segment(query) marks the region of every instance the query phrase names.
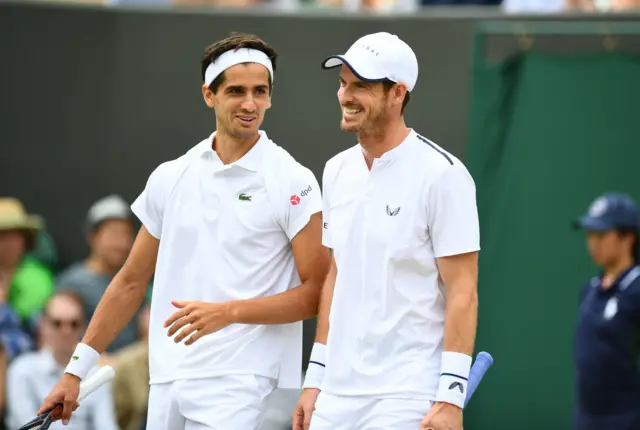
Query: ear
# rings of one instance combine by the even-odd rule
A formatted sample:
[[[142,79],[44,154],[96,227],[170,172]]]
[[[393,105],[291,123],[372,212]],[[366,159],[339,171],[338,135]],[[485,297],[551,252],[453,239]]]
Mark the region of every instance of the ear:
[[[272,98],[275,91],[275,87],[272,83],[269,95],[268,103],[266,109],[268,109],[271,107],[272,103]]]
[[[401,106],[404,101],[405,96],[407,92],[407,88],[404,84],[400,83],[400,84],[395,85],[393,89],[393,99],[394,105],[398,105]]]
[[[215,106],[215,96],[211,90],[210,88],[203,84],[202,87],[202,94],[206,105],[210,108],[214,108]]]

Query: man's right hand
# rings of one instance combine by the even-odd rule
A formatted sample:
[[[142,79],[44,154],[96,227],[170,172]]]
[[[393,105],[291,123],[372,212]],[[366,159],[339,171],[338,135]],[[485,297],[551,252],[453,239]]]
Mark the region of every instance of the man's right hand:
[[[321,390],[313,388],[308,388],[303,390],[293,414],[293,430],[308,430],[310,427],[312,413],[315,409],[315,403]]]
[[[79,395],[80,387],[80,380],[77,376],[66,373],[63,376],[50,393],[45,399],[37,414],[39,415],[53,408],[58,404],[62,404],[63,408],[62,413],[55,416],[54,421],[62,419],[64,425],[68,424],[73,411],[75,411],[79,405],[77,400]]]

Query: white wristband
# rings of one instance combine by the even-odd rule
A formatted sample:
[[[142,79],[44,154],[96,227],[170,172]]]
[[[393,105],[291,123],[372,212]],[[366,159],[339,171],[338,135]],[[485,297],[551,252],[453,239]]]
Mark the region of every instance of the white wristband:
[[[462,353],[445,351],[442,355],[441,368],[441,373],[438,391],[436,395],[436,401],[449,403],[457,406],[463,408],[467,393],[467,388],[469,375],[472,362],[472,357]]]
[[[326,345],[315,342],[312,350],[309,363],[302,388],[313,388],[320,389],[324,378],[325,370],[325,365]]]
[[[76,376],[83,380],[89,372],[96,364],[100,357],[99,353],[89,346],[80,342],[76,348],[69,363],[66,368],[65,372]]]

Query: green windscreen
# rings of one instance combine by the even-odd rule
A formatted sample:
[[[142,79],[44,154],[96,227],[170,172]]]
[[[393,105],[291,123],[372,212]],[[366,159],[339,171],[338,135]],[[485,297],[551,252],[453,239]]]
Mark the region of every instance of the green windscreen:
[[[628,192],[640,202],[640,55],[603,49],[585,50],[576,53],[529,49],[489,58],[489,50],[481,37],[477,40],[474,62],[469,138],[466,162],[476,182],[481,226],[481,244],[479,285],[480,313],[476,351],[485,350],[494,355],[495,363],[470,404],[465,417],[465,430],[565,430],[570,428],[574,402],[573,371],[573,337],[577,315],[579,290],[596,272],[586,252],[583,233],[571,229],[571,221],[586,210],[590,202],[601,193],[614,190]]]

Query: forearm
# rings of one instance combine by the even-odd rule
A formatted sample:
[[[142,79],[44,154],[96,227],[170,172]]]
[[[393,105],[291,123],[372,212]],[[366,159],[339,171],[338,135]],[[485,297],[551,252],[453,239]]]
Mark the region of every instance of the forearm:
[[[146,293],[148,280],[129,277],[121,271],[115,277],[105,292],[98,305],[91,320],[82,342],[88,345],[101,354],[107,347],[132,319],[140,307]]]
[[[465,282],[471,285],[458,285],[452,286],[447,294],[446,305],[444,339],[444,351],[460,352],[469,356],[473,354],[477,326],[478,304],[477,290],[472,280],[461,280],[458,282]]]
[[[267,325],[270,324],[284,324],[312,318],[317,314],[321,287],[321,280],[309,280],[298,286],[285,292],[271,296],[230,302],[232,319],[234,323]]]
[[[315,341],[317,343],[325,344],[326,346],[329,330],[329,317],[334,291],[337,274],[337,270],[335,262],[332,255],[329,271],[326,279],[323,285],[321,295],[317,319],[317,325]]]

